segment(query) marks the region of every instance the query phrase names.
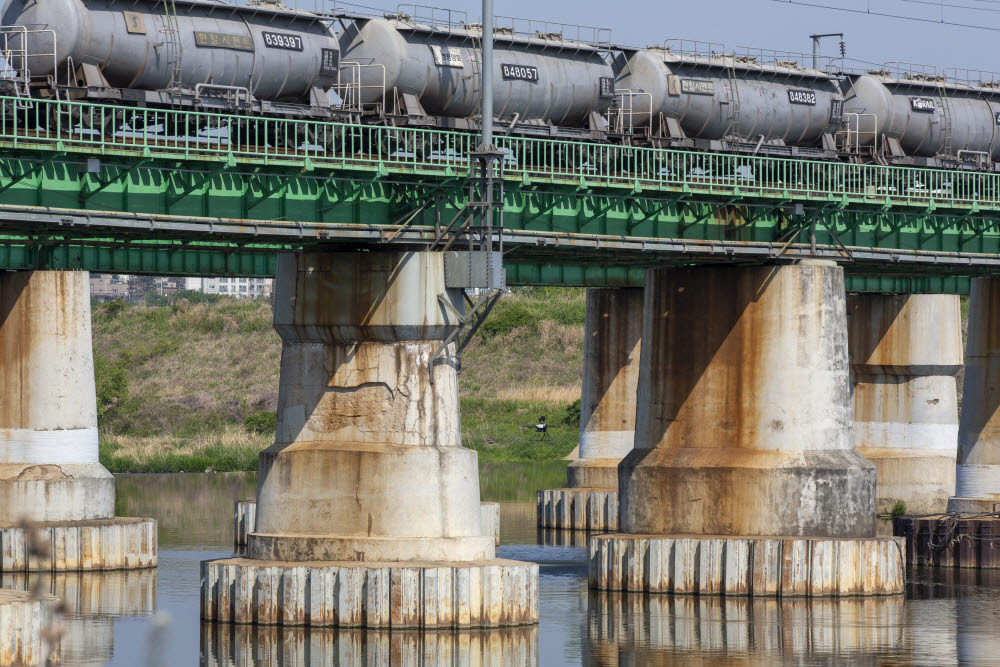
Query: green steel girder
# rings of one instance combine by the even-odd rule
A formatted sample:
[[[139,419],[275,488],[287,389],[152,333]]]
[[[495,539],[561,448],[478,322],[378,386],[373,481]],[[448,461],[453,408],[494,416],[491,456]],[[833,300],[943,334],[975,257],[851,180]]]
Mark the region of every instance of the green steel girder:
[[[272,249],[241,248],[225,244],[195,246],[166,243],[119,243],[109,239],[91,241],[87,244],[55,239],[30,239],[6,237],[0,239],[0,270],[80,270],[109,273],[195,276],[234,276],[267,278],[276,275],[277,255]]]
[[[388,181],[383,179],[353,179],[317,171],[276,173],[262,168],[202,168],[182,163],[145,163],[138,166],[101,164],[95,173],[87,173],[85,162],[63,159],[40,165],[30,158],[2,158],[7,168],[0,175],[0,207],[25,206],[205,218],[205,233],[189,233],[188,241],[221,234],[208,223],[212,218],[246,222],[252,228],[256,222],[373,225],[392,231],[393,226],[415,214],[412,225],[431,227],[436,216],[447,220],[463,205],[466,194],[461,179]],[[799,215],[792,204],[777,205],[744,197],[741,201],[634,193],[626,195],[590,188],[584,191],[520,185],[505,192],[504,223],[506,229],[557,233],[587,238],[594,235],[640,239],[712,240],[742,242],[776,242],[810,215],[820,213],[837,238],[821,228],[817,230],[817,243],[914,251],[997,255],[1000,251],[1000,219],[858,208],[843,211],[838,207],[804,208]],[[9,221],[3,227],[12,233],[28,231]]]
[[[110,239],[94,239],[83,243],[9,237],[1,237],[0,242],[0,270],[82,270],[107,273],[263,277],[274,277],[278,254],[267,247],[238,247],[222,244],[183,245],[174,243],[117,243]],[[646,266],[619,266],[583,261],[576,262],[509,262],[505,264],[508,285],[529,286],[533,285],[598,287],[641,286],[644,280]],[[877,293],[939,293],[968,294],[969,278],[939,275],[859,275],[847,274],[847,291]],[[285,252],[300,249],[292,244],[276,249]]]
[[[0,220],[2,267],[86,268],[118,272],[212,275],[267,275],[275,252],[337,244],[371,248],[386,243],[421,244],[432,238],[435,223],[451,219],[466,204],[468,159],[475,142],[471,134],[406,128],[356,127],[324,123],[140,110],[125,113],[148,116],[138,127],[168,126],[184,130],[165,140],[149,129],[101,137],[57,124],[70,114],[42,113],[46,107],[79,103],[37,101],[39,112],[25,111],[0,122]],[[736,156],[505,137],[497,138],[505,157],[504,223],[511,284],[634,285],[646,267],[667,264],[780,261],[816,254],[846,263],[850,284],[864,291],[965,291],[969,276],[1000,273],[1000,175]],[[279,121],[285,136],[337,136],[333,150],[264,144],[248,145],[195,136],[201,124],[268,138]],[[419,143],[447,150],[418,157],[399,148]],[[84,104],[101,113],[119,113],[122,109]]]

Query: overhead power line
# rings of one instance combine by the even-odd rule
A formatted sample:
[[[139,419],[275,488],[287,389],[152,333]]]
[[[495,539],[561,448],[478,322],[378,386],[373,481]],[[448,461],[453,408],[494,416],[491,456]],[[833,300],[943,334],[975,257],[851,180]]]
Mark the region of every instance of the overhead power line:
[[[977,29],[995,32],[1000,32],[1000,27],[987,26],[946,20],[942,18],[938,19],[911,16],[873,10],[869,8],[863,9],[841,7],[823,3],[804,0],[771,0],[778,3],[831,10],[850,13],[906,20],[917,22]],[[941,3],[929,3],[940,8]],[[952,5],[943,5],[947,8]]]

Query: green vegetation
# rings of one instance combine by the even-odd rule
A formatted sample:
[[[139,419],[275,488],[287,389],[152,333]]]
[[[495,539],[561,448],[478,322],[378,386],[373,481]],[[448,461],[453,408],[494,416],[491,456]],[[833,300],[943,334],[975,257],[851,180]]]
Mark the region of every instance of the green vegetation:
[[[269,302],[184,292],[169,296],[150,295],[144,303],[133,304],[117,301],[93,305],[95,361],[102,462],[113,472],[231,471],[256,469],[258,452],[274,441],[281,342],[271,327],[272,313]],[[559,461],[577,446],[585,303],[583,289],[523,288],[504,296],[463,355],[460,382],[463,444],[478,451],[481,461]],[[539,440],[532,427],[543,414],[553,426],[545,440]]]
[[[905,502],[901,501],[897,501],[891,509],[890,514],[892,517],[906,515],[907,511]]]

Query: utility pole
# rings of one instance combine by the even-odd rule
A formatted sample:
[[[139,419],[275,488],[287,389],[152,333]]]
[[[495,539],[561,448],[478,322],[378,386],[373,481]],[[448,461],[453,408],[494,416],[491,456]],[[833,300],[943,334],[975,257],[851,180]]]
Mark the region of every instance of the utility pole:
[[[481,106],[482,118],[480,151],[489,152],[494,151],[493,140],[493,65],[494,29],[493,0],[482,0],[482,30],[481,95]]]
[[[843,33],[831,33],[827,34],[814,34],[809,36],[813,42],[812,68],[817,70],[821,68],[819,66],[820,54],[820,42],[822,38],[839,37],[840,39],[840,50],[842,59],[845,56],[846,52]]]
[[[470,251],[473,250],[473,238],[478,232],[480,249],[486,251],[488,289],[499,289],[504,282],[503,277],[502,255],[503,155],[494,144],[493,128],[494,112],[494,13],[493,0],[482,0],[480,83],[481,89],[481,141],[474,155],[470,186],[470,200],[478,211],[478,229],[470,229]],[[494,236],[496,240],[496,252],[494,252]]]

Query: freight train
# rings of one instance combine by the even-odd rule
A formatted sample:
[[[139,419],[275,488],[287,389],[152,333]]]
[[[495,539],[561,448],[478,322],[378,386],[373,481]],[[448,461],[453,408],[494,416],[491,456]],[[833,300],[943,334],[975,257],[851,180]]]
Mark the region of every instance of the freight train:
[[[302,11],[284,7],[278,0],[253,0],[244,5],[212,0],[9,0],[3,10],[0,45],[7,66],[0,73],[0,93],[10,98],[82,100],[118,106],[123,112],[69,120],[97,132],[114,132],[131,108],[184,108],[284,118],[304,118],[411,127],[445,128],[475,132],[480,128],[481,26],[454,12],[406,7],[382,17]],[[979,170],[1000,170],[1000,76],[975,72],[945,76],[918,68],[891,67],[853,73],[842,66],[808,67],[786,54],[748,51],[736,54],[711,43],[670,42],[646,49],[612,45],[609,30],[513,21],[499,21],[494,33],[494,124],[496,133],[732,153]]]

